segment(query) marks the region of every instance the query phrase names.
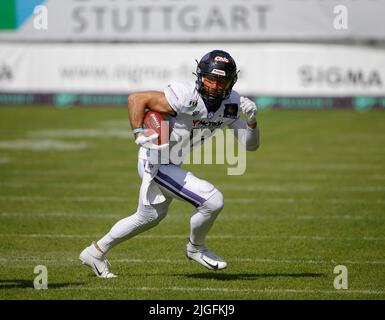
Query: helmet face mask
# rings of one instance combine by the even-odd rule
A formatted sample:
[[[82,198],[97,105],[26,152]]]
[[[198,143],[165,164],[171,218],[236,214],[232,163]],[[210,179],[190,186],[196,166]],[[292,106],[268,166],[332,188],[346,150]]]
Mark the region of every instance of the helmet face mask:
[[[210,96],[208,97],[219,98],[224,99],[229,96],[232,86],[232,80],[224,77],[213,76],[212,74],[203,74],[202,77],[202,90],[204,94]]]
[[[219,50],[214,50],[214,51],[207,53],[200,61],[197,66],[196,73],[197,79],[196,84],[197,90],[207,103],[212,105],[221,103],[221,101],[229,97],[233,87],[237,80],[238,71],[234,60],[227,52]]]

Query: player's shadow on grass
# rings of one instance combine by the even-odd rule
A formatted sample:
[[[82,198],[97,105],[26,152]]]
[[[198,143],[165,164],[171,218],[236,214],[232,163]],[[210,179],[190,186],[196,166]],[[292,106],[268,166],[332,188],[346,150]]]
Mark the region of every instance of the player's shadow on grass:
[[[220,273],[197,273],[185,275],[185,277],[197,279],[208,279],[225,280],[223,281],[232,280],[255,280],[263,278],[278,277],[301,278],[308,278],[325,277],[328,275],[321,273],[261,273],[257,274],[253,273],[242,273],[238,274]]]
[[[33,280],[15,279],[0,279],[0,290],[5,289],[26,289],[30,288],[34,289]],[[48,282],[48,289],[54,289],[63,288],[71,286],[77,286],[85,284],[83,283],[52,283]]]

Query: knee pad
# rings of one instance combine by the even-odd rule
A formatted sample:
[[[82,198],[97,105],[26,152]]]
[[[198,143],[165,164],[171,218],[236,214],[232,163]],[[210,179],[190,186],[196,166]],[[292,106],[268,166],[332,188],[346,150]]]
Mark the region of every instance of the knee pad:
[[[203,203],[201,207],[197,208],[201,211],[211,214],[218,214],[222,209],[224,205],[224,199],[223,195],[220,191],[216,189],[215,193],[204,203]]]

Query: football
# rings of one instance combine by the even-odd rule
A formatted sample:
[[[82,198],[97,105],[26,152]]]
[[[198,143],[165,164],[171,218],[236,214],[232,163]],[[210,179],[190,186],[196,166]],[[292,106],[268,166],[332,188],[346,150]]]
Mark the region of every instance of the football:
[[[159,135],[158,140],[154,142],[158,145],[160,145],[168,142],[169,134],[168,125],[168,121],[166,121],[161,113],[152,111],[148,111],[147,113],[146,111],[143,121],[143,125],[145,129],[147,129],[145,133],[146,135],[150,135],[154,133],[154,132],[158,134]]]

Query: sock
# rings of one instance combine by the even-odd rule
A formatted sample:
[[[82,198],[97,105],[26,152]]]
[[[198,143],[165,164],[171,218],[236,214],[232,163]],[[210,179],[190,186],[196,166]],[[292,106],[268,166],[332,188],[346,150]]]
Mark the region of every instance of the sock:
[[[223,207],[223,195],[219,192],[215,192],[205,203],[198,208],[192,216],[190,220],[190,226],[191,230],[190,235],[190,242],[195,245],[199,246],[205,244],[205,239],[207,235],[219,213]]]
[[[122,219],[118,221],[104,237],[97,241],[99,247],[105,254],[113,247],[121,242],[129,239],[155,226],[158,222],[160,221],[156,219],[152,220],[140,213],[136,213],[128,217]]]
[[[203,213],[199,211],[198,211],[191,217],[190,224],[191,228],[190,237],[190,241],[193,245],[198,246],[202,245],[205,243],[205,239],[207,235],[213,224],[216,217],[212,215]]]

